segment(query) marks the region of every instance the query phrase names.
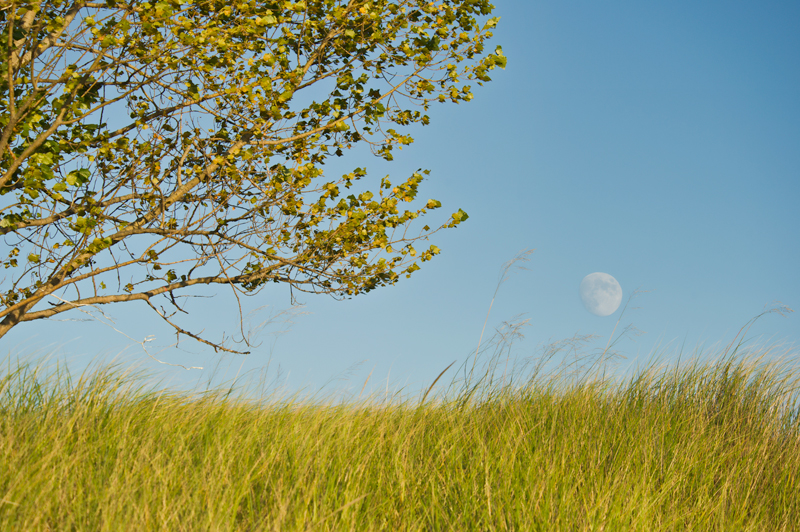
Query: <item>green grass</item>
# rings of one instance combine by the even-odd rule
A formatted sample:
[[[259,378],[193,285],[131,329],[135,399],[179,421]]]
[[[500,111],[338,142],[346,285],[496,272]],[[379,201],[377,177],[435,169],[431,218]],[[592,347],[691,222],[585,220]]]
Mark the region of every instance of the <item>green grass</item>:
[[[45,372],[42,365],[7,362],[0,383],[0,530],[117,531],[338,530],[571,530],[800,530],[800,423],[797,396],[800,373],[790,362],[773,362],[768,349],[671,367],[650,366],[621,382],[586,371],[582,377],[538,369],[514,380],[497,360],[478,378],[464,366],[446,390],[431,393],[426,402],[389,398],[324,404],[321,400],[280,397],[263,391],[258,402],[224,388],[198,393],[167,391],[145,386],[145,376],[111,365],[96,367],[74,381],[63,368]]]

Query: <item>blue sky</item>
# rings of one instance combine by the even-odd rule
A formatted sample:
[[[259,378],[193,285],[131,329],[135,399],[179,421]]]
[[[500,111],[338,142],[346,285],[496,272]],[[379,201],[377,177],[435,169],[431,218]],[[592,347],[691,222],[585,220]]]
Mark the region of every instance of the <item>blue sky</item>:
[[[439,218],[462,207],[471,217],[465,224],[432,237],[443,253],[407,281],[347,301],[301,296],[305,306],[290,327],[279,323],[262,331],[263,344],[247,357],[223,357],[193,342],[158,352],[175,338],[143,305],[108,307],[118,330],[137,340],[154,334],[151,351],[164,361],[208,368],[189,372],[151,362],[134,342],[100,322],[60,321],[23,324],[3,339],[3,350],[20,355],[54,353],[79,367],[100,354],[143,365],[174,385],[206,380],[217,361],[222,375],[260,369],[271,359],[268,376],[275,377],[278,366],[287,388],[316,390],[333,378],[327,389],[359,388],[371,372],[370,385],[419,390],[455,359],[461,363],[477,345],[501,266],[523,248],[535,248],[525,271],[514,272],[498,292],[486,332],[519,314],[530,322],[513,353],[520,358],[535,355],[539,346],[580,334],[600,335],[594,345],[604,345],[620,314],[597,318],[582,307],[577,289],[584,275],[598,271],[612,274],[623,287],[623,304],[635,288],[648,291],[637,296],[622,321],[646,333],[617,344],[628,365],[643,362],[659,346],[667,359],[684,343],[686,351],[731,340],[741,326],[776,299],[800,311],[800,91],[800,4],[788,2],[547,2],[496,0],[496,15],[502,17],[491,45],[501,45],[509,61],[469,104],[434,107],[431,126],[413,131],[416,142],[388,163],[356,153],[340,162],[342,170],[365,165],[374,182],[387,173],[400,180],[420,167],[432,170],[419,194],[443,201]],[[183,325],[204,328],[212,338],[239,330],[236,301],[221,288],[212,299],[197,299]],[[800,314],[764,316],[749,332],[765,342],[796,344],[800,338]],[[289,307],[288,291],[277,286],[243,302],[246,313],[264,306],[248,320],[254,325]]]

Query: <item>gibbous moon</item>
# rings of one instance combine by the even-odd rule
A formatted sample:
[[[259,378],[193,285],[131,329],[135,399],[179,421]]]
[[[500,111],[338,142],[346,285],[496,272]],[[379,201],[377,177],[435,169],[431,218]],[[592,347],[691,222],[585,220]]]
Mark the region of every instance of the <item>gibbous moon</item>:
[[[622,299],[622,290],[620,285],[614,277],[608,274],[599,272],[595,272],[588,275],[583,279],[580,285],[580,297],[586,309],[590,312],[598,316],[607,316],[613,314],[618,308]]]

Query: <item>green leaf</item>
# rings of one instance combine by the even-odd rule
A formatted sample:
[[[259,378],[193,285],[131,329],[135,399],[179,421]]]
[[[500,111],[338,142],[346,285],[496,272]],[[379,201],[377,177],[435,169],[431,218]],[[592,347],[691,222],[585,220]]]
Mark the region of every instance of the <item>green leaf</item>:
[[[469,217],[467,213],[461,209],[459,209],[458,212],[454,213],[452,217],[456,223],[462,222],[467,220]]]
[[[65,180],[67,183],[73,186],[80,186],[84,184],[89,181],[90,173],[89,169],[81,169],[72,171],[68,174]]]
[[[155,12],[156,16],[161,17],[169,17],[172,13],[172,7],[168,3],[164,2],[158,2],[155,6]]]
[[[287,101],[293,97],[294,91],[293,89],[287,89],[278,97],[278,101],[282,103]]]
[[[92,242],[87,248],[86,251],[90,253],[95,254],[104,249],[108,248],[112,243],[110,236],[105,238],[95,238]]]

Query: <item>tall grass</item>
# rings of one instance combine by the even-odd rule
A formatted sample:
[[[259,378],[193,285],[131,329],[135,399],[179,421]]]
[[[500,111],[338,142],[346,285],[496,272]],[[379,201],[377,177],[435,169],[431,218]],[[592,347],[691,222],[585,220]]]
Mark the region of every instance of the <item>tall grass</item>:
[[[537,366],[507,368],[502,349],[478,372],[473,361],[465,363],[449,385],[422,401],[395,397],[333,403],[311,398],[283,397],[264,389],[235,394],[230,386],[198,393],[157,390],[144,375],[113,365],[98,366],[75,379],[62,367],[48,370],[41,364],[7,361],[0,382],[0,530],[116,531],[129,530],[209,531],[380,530],[800,530],[800,421],[798,417],[799,367],[765,348],[728,351],[672,366],[650,365],[621,381],[591,370],[576,374]]]

